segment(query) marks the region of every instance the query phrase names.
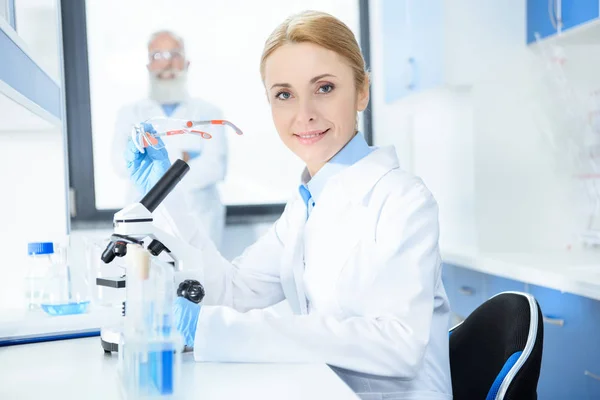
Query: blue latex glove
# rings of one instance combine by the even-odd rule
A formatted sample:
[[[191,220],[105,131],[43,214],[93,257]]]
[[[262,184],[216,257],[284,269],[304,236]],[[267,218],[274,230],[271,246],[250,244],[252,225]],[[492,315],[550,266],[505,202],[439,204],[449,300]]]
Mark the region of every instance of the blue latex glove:
[[[196,330],[201,307],[201,305],[194,303],[183,297],[177,297],[175,301],[173,310],[174,314],[174,323],[177,330],[182,336],[187,347],[193,347]]]
[[[140,193],[144,196],[152,188],[165,173],[170,166],[168,155],[161,138],[158,138],[158,145],[163,148],[157,149],[148,146],[143,153],[139,151],[130,138],[125,153],[125,157],[130,178],[133,182]],[[145,123],[141,123],[142,126],[146,132],[153,133],[157,133],[151,124]]]

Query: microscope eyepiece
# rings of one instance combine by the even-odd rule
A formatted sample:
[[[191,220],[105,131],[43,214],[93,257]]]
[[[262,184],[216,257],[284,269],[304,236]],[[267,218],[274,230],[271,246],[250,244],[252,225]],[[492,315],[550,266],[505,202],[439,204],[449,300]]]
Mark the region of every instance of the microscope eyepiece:
[[[112,239],[104,251],[101,256],[102,261],[107,264],[113,261],[115,257],[124,257],[127,253],[127,243],[143,244],[143,242],[131,237],[123,235],[118,235],[114,234],[111,238]]]
[[[177,159],[158,181],[140,201],[143,206],[152,213],[174,188],[190,169],[189,165],[181,159]]]
[[[115,245],[115,242],[111,241],[103,252],[101,256],[101,260],[105,263],[107,264],[113,261],[115,257],[114,249]]]

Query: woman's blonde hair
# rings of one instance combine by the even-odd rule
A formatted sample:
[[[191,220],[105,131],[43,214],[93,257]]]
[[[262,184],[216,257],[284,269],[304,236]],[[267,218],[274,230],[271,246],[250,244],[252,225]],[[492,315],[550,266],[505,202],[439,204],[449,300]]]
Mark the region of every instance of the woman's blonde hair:
[[[305,11],[288,18],[273,31],[266,41],[261,59],[260,70],[263,83],[265,79],[265,64],[268,57],[281,46],[290,43],[311,43],[335,52],[344,58],[353,71],[356,90],[362,89],[368,80],[368,74],[365,67],[365,62],[359,46],[353,33],[343,22],[327,13],[315,11]]]

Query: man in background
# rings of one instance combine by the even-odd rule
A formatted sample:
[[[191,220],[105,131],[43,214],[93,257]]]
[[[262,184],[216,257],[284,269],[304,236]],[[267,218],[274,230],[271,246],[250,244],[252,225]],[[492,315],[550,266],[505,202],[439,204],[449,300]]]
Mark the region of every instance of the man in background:
[[[198,98],[189,98],[187,76],[190,62],[186,57],[183,39],[169,31],[160,31],[151,35],[148,45],[148,54],[149,92],[147,97],[135,103],[123,107],[118,113],[112,147],[112,163],[116,173],[122,177],[128,178],[124,153],[133,126],[151,118],[160,116],[192,120],[204,120],[223,119],[222,112],[216,107]],[[163,138],[172,164],[178,157],[190,164],[190,170],[179,185],[185,197],[189,212],[199,218],[215,244],[220,247],[225,220],[225,208],[221,201],[217,187],[218,183],[224,180],[227,167],[227,143],[223,127],[213,127],[210,131],[213,139],[206,140],[194,135],[178,135]],[[127,195],[129,203],[140,199],[132,184]]]

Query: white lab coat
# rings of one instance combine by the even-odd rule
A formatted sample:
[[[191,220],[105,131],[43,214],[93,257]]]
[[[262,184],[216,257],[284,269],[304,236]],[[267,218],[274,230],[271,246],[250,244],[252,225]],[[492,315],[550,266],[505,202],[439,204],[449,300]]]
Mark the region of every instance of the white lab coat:
[[[201,152],[199,157],[189,160],[190,170],[178,186],[185,199],[186,207],[201,223],[218,247],[221,241],[225,222],[225,207],[221,201],[217,184],[225,179],[227,167],[227,133],[223,126],[213,126],[206,129],[214,135],[209,141],[193,135],[182,135],[163,138],[171,163],[182,156],[183,151]],[[160,104],[152,100],[146,99],[124,107],[118,113],[112,145],[112,162],[115,172],[120,176],[129,180],[129,176],[124,159],[124,153],[132,126],[153,117],[166,116]],[[200,99],[191,99],[180,104],[170,117],[183,119],[198,120],[223,119],[222,111],[216,107]],[[132,184],[126,197],[128,202],[138,201],[140,196]]]
[[[182,220],[177,221],[180,236],[203,250],[200,271],[206,290],[206,297],[200,313],[194,344],[194,354],[197,361],[218,362],[294,362],[327,363],[364,399],[452,399],[448,343],[449,305],[441,278],[441,260],[438,247],[439,228],[437,203],[421,180],[401,170],[393,148],[381,148],[329,179],[308,221],[305,205],[299,196],[288,203],[281,217],[264,236],[231,263],[220,256],[211,243]],[[289,301],[294,315],[278,314],[267,308],[285,299]]]

